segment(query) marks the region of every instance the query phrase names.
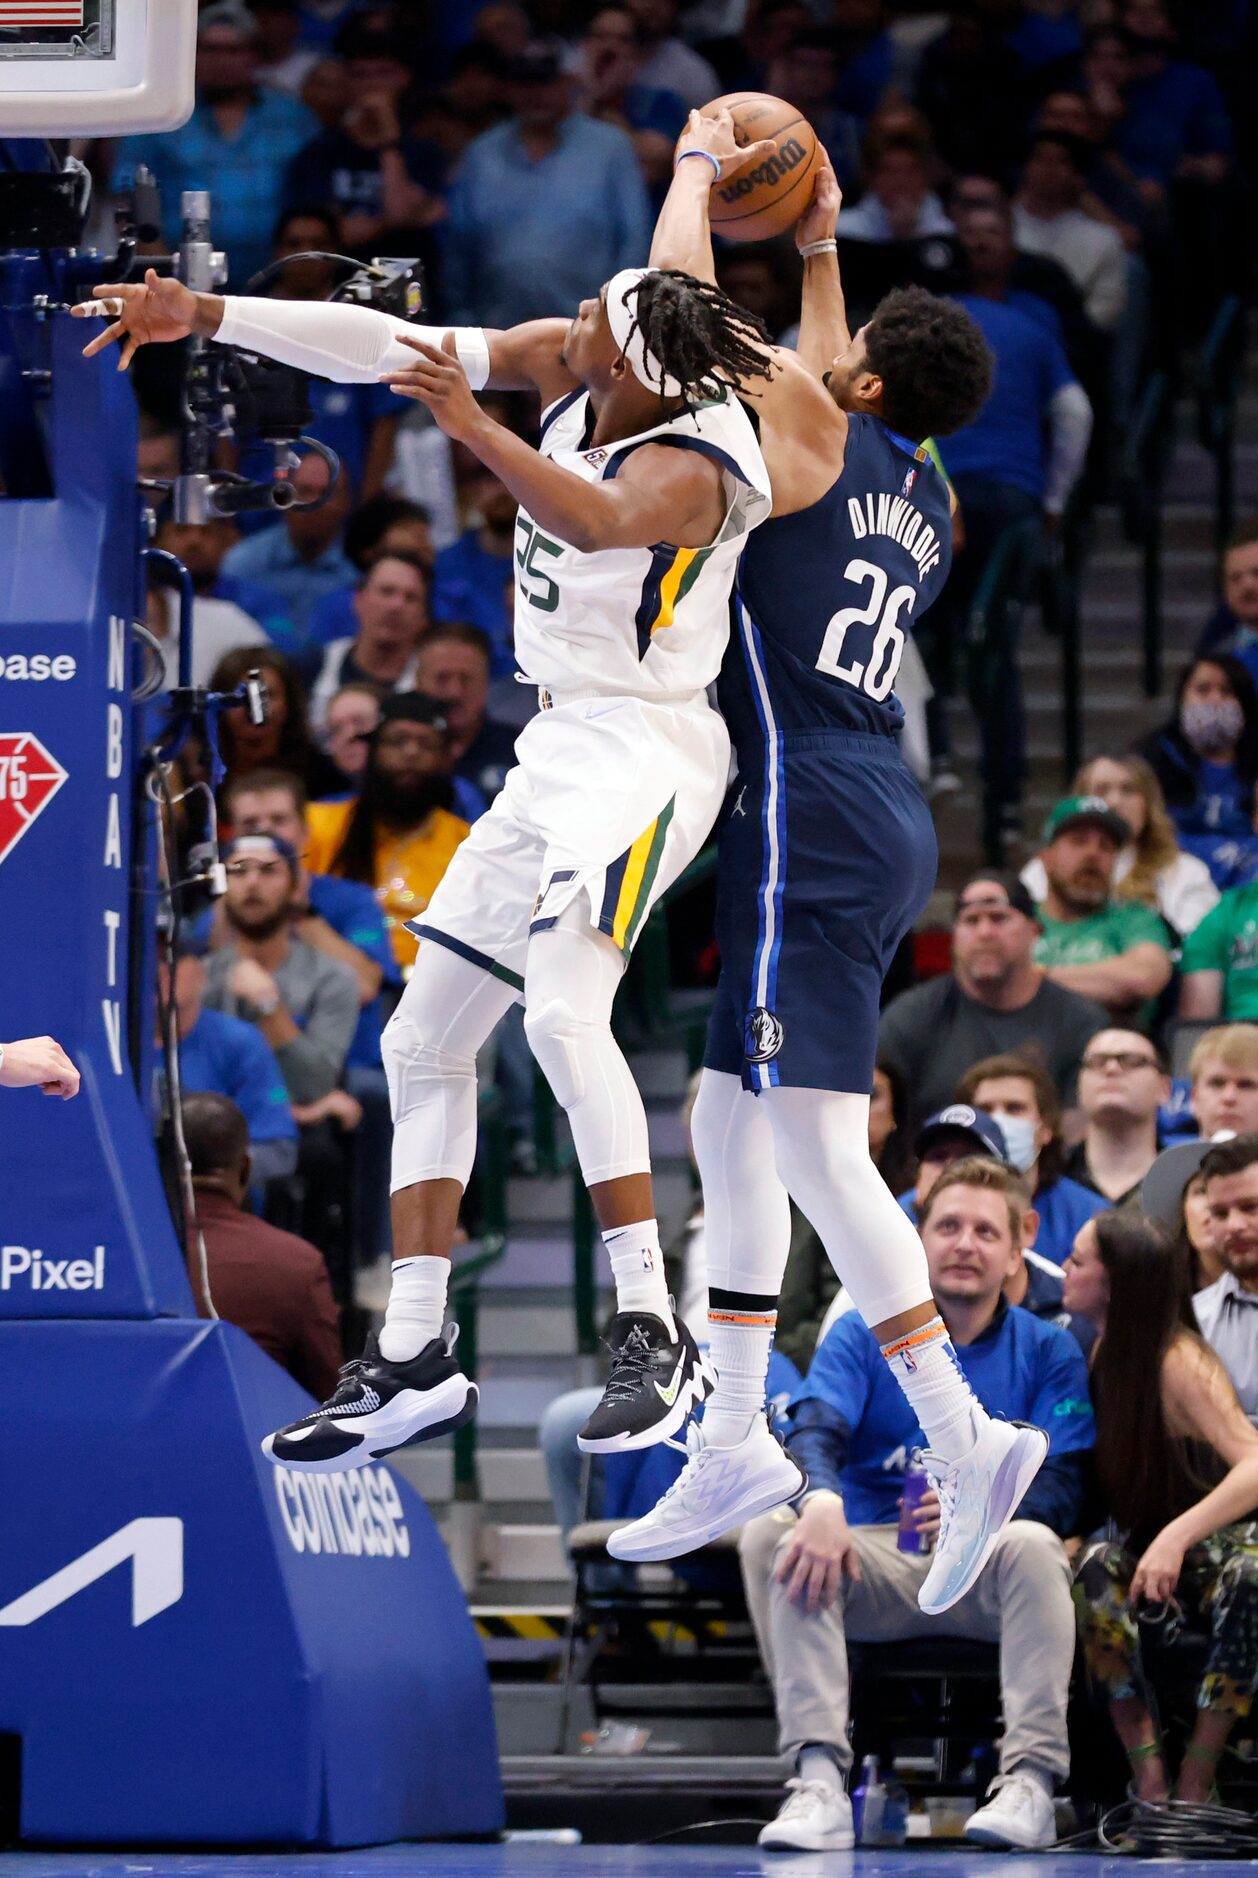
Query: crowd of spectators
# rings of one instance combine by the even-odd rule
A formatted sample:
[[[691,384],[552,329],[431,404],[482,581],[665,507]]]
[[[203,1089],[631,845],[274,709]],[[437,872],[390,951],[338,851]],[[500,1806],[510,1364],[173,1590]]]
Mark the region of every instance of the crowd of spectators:
[[[923,1237],[936,1294],[965,1371],[988,1408],[1051,1428],[1050,1459],[970,1596],[944,1619],[922,1619],[914,1598],[926,1561],[895,1545],[904,1474],[920,1438],[807,1220],[795,1214],[773,1385],[787,1440],[811,1475],[803,1505],[762,1517],[741,1535],[745,1589],[796,1778],[767,1843],[824,1849],[848,1842],[847,1642],[931,1634],[999,1639],[1005,1732],[984,1831],[999,1844],[1047,1843],[1053,1786],[1067,1775],[1066,1701],[1079,1601],[1084,1649],[1144,1796],[1205,1797],[1226,1739],[1254,1696],[1258,1447],[1258,522],[1239,530],[1223,558],[1221,592],[1163,726],[1133,749],[1095,755],[1051,814],[1022,873],[979,868],[957,894],[948,965],[886,1005],[870,1119],[870,1150]],[[854,324],[889,287],[914,281],[961,296],[995,352],[997,396],[940,454],[960,504],[955,575],[921,633],[936,785],[950,783],[947,705],[971,603],[1003,531],[1026,523],[1050,554],[1073,506],[1103,486],[1149,363],[1171,363],[1227,281],[1248,126],[1244,9],[1137,0],[971,0],[927,14],[882,0],[648,0],[407,6],[371,0],[213,0],[200,11],[196,112],[182,131],[90,144],[101,247],[112,248],[112,205],[146,164],[163,191],[165,246],[177,236],[180,190],[208,187],[233,290],[325,298],[339,274],[328,254],[420,256],[432,319],[495,326],[572,311],[620,266],[643,262],[685,112],[722,92],[763,88],[790,98],[817,126],[845,192],[837,237]],[[335,1309],[352,1297],[352,1269],[388,1255],[388,1102],[378,1040],[416,950],[409,932],[470,825],[500,790],[531,699],[513,677],[511,606],[515,513],[509,493],[417,406],[380,389],[312,381],[310,434],[340,459],[304,453],[292,476],[301,504],[270,520],[177,525],[154,490],[156,536],[193,574],[194,680],[228,691],[258,668],[272,708],[261,726],[234,708],[221,719],[227,893],[214,908],[188,907],[161,988],[180,1035],[184,1131],[215,1302],[319,1396],[341,1357]],[[1130,1597],[1214,1616],[1191,1749],[1176,1774],[1156,1733]],[[578,1476],[572,1435],[590,1408],[580,1391],[553,1403],[541,1436],[565,1530],[590,1511],[628,1517],[653,1502],[674,1464],[661,1449]],[[789,345],[798,319],[799,265],[789,239],[718,252],[720,282]],[[179,380],[167,348],[145,348],[132,371],[141,408],[140,474],[156,485],[178,473]],[[518,1020],[506,1021],[496,1057],[520,1170],[528,1167],[532,1075]],[[1007,778],[1009,827],[1020,825],[1025,741],[1014,673],[985,761]],[[705,1290],[701,1212],[676,1247],[681,1304]],[[179,621],[155,585],[148,623],[173,662]],[[517,395],[491,395],[493,414],[530,437],[538,417]],[[1168,1061],[1177,1017],[1203,1030],[1183,1064]],[[917,1522],[928,1538],[938,1513],[926,1495]]]

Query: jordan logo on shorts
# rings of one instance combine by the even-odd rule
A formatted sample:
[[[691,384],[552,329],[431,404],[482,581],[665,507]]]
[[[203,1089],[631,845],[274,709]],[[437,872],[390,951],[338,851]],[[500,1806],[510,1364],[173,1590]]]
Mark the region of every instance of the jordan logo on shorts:
[[[748,1014],[745,1025],[744,1050],[746,1060],[753,1064],[761,1064],[769,1061],[778,1054],[782,1047],[784,1039],[783,1026],[776,1014],[764,1007],[757,1007]]]

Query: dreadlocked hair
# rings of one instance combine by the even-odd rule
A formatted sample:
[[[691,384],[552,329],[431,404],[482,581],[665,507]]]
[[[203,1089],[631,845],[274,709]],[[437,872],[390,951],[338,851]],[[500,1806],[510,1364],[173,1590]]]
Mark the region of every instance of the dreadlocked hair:
[[[882,416],[887,425],[918,444],[928,437],[946,436],[975,420],[990,393],[993,367],[991,351],[975,320],[957,302],[936,296],[920,286],[894,290],[881,301],[865,329],[865,350],[869,368],[883,380]]]
[[[716,286],[677,269],[664,269],[648,272],[637,286],[634,324],[646,346],[668,376],[679,382],[685,410],[721,398],[728,389],[738,390],[746,378],[771,379],[773,368],[764,348],[773,342],[763,321],[733,301]]]

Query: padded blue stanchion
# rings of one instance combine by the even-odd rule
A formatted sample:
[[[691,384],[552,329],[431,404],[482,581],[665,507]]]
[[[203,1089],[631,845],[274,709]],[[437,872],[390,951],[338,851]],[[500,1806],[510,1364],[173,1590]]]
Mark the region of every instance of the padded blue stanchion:
[[[22,1737],[21,1837],[63,1843],[286,1843],[333,1846],[494,1832],[503,1821],[494,1728],[482,1648],[437,1533],[421,1500],[384,1465],[321,1478],[274,1469],[257,1448],[262,1434],[303,1411],[305,1394],[242,1333],[223,1324],[168,1322],[0,1324],[0,1363],[10,1383],[0,1464],[5,1543],[0,1554],[0,1731]]]

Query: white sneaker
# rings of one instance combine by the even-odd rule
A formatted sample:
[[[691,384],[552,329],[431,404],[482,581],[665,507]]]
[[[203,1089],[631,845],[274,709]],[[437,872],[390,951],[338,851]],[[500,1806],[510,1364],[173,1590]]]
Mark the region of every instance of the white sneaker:
[[[855,1844],[851,1803],[847,1792],[821,1780],[810,1780],[797,1776],[787,1780],[788,1796],[775,1819],[761,1830],[757,1843],[768,1849],[815,1851],[851,1850]]]
[[[1057,1841],[1054,1801],[1039,1782],[1023,1774],[1014,1774],[996,1778],[991,1784],[985,1804],[968,1819],[963,1830],[967,1838],[979,1844],[1026,1850],[1048,1847]]]
[[[1044,1431],[1029,1424],[995,1420],[984,1413],[972,1450],[959,1461],[950,1463],[927,1451],[922,1457],[941,1505],[941,1527],[932,1563],[917,1595],[920,1610],[935,1616],[949,1609],[970,1590],[1046,1457],[1049,1443]]]
[[[748,1435],[734,1446],[721,1448],[705,1446],[701,1424],[691,1421],[686,1434],[687,1462],[678,1478],[648,1514],[610,1534],[606,1548],[613,1558],[635,1562],[666,1560],[687,1554],[748,1520],[797,1496],[806,1486],[806,1475],[773,1435],[764,1416],[757,1416]]]

